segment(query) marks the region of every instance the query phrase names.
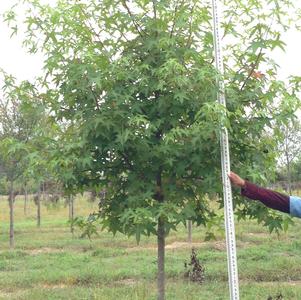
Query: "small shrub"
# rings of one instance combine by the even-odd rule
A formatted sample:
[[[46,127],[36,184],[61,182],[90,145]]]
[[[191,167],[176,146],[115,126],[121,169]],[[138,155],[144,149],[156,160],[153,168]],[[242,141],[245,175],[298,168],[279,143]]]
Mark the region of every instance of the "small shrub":
[[[97,218],[94,214],[90,214],[88,218],[78,217],[74,218],[73,220],[69,220],[68,223],[72,225],[71,226],[77,227],[80,229],[81,233],[81,238],[89,238],[89,239],[91,243],[92,237],[93,236],[98,236],[97,228],[96,224]]]
[[[200,263],[199,259],[197,257],[196,253],[194,249],[192,249],[192,251],[190,261],[188,264],[186,262],[184,263],[185,271],[184,277],[189,279],[190,281],[195,282],[201,284],[203,283],[205,277],[204,272],[205,274],[204,268]]]

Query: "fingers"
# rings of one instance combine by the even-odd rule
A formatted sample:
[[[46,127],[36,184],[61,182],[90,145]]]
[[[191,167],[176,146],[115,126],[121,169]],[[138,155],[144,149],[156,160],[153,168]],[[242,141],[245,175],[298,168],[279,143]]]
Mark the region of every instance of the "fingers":
[[[237,179],[238,176],[236,176],[238,175],[233,172],[231,170],[229,174],[228,175],[228,176],[232,183],[233,180],[234,182],[236,178]]]
[[[245,181],[239,176],[235,173],[231,171],[228,175],[229,178],[232,184],[239,187],[243,187],[245,185]]]

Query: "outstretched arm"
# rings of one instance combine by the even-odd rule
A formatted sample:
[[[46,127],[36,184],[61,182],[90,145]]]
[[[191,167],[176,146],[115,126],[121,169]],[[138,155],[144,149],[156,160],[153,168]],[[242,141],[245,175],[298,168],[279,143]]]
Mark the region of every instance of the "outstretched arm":
[[[290,213],[290,197],[272,190],[260,187],[248,181],[243,179],[233,172],[230,171],[229,178],[233,185],[241,188],[241,194],[251,199],[260,201],[268,207],[277,210],[282,211],[280,212]]]

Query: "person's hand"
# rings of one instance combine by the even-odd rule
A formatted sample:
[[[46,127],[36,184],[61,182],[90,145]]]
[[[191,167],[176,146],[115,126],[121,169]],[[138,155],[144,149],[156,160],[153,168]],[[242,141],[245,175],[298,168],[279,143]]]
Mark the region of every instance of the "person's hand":
[[[230,172],[228,175],[229,178],[232,184],[239,187],[243,188],[245,185],[245,180],[240,177],[235,173],[234,172]]]

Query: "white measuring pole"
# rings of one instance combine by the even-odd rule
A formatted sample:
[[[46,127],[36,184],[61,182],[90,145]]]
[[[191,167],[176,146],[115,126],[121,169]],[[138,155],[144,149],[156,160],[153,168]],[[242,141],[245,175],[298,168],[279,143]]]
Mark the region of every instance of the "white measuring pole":
[[[228,133],[226,128],[222,128],[220,141],[221,147],[221,159],[223,183],[224,203],[226,236],[227,252],[230,298],[232,300],[239,300],[239,290],[237,266],[236,249],[235,232],[232,199],[232,195],[231,184],[228,175],[230,171],[230,161],[228,137]],[[212,0],[214,27],[214,43],[216,67],[220,75],[224,75],[223,59],[221,41],[222,37],[220,27],[220,23],[219,0]],[[225,94],[224,79],[218,78],[218,102],[226,107]]]

